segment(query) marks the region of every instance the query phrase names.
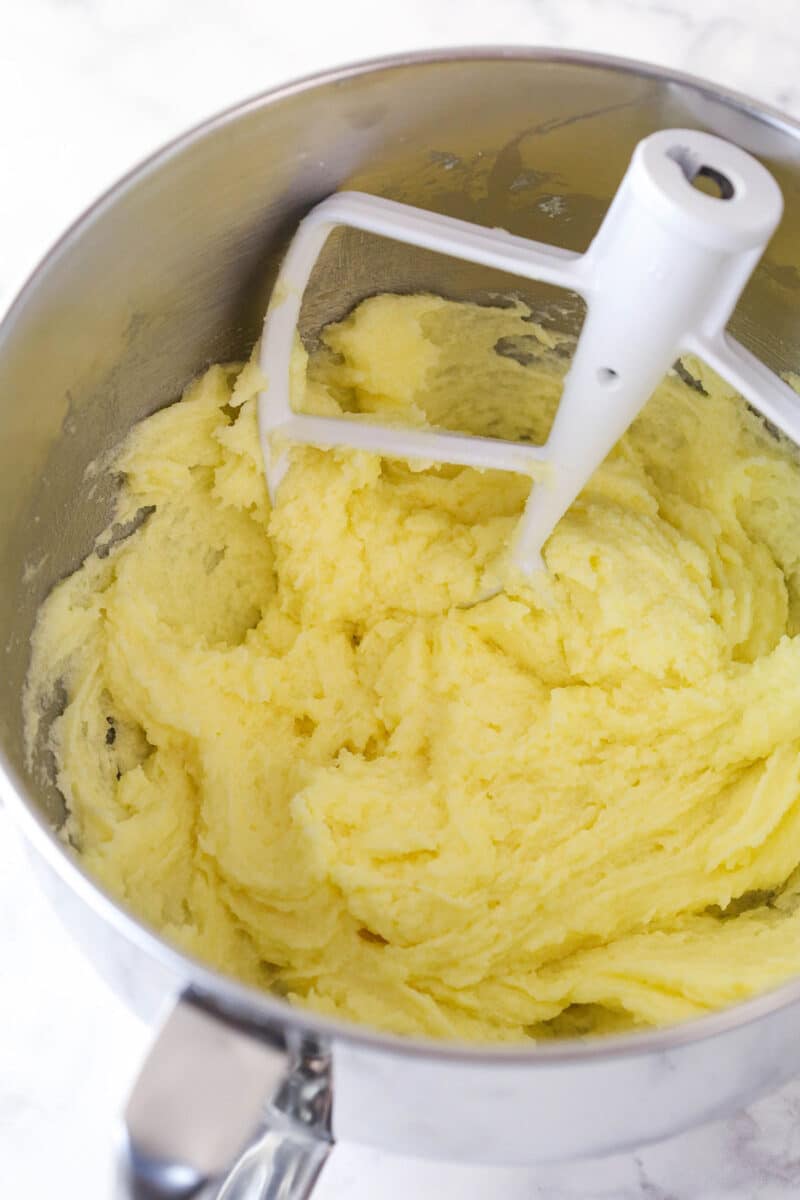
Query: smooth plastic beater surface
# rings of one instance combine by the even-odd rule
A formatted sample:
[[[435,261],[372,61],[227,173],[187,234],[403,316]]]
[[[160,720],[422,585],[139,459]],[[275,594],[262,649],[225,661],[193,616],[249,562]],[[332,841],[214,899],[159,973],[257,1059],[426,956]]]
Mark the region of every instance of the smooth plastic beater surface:
[[[315,207],[302,222],[281,267],[265,322],[260,362],[268,384],[259,399],[259,425],[268,484],[273,500],[287,465],[287,447],[292,441],[324,447],[351,447],[401,459],[456,464],[530,474],[542,461],[551,465],[546,478],[534,484],[511,544],[510,564],[528,575],[542,566],[541,550],[551,531],[682,352],[696,353],[735,387],[767,419],[800,444],[800,397],[725,331],[726,322],[782,215],[782,194],[769,172],[755,158],[722,139],[694,130],[666,130],[640,141],[595,239],[583,255],[358,192],[338,192]],[[320,417],[293,411],[289,398],[289,365],[303,294],[313,267],[332,228],[343,225],[576,291],[587,301],[587,313],[549,437],[542,446],[435,430],[403,429],[358,416]],[[693,185],[704,178],[717,190],[712,196]]]

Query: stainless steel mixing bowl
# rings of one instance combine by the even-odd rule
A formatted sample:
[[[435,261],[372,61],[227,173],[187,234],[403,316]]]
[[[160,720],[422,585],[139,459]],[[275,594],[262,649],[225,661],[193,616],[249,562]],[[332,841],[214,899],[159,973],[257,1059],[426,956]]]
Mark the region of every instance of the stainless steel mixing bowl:
[[[325,1020],[223,978],[166,944],[89,880],[54,831],[64,814],[45,749],[26,767],[20,705],[34,614],[52,584],[78,565],[108,520],[115,482],[86,471],[135,421],[172,400],[206,363],[247,355],[257,334],[277,260],[306,209],[337,187],[359,188],[581,251],[591,240],[637,140],[661,127],[696,126],[735,140],[764,161],[783,188],[787,214],[731,322],[736,336],[775,370],[800,368],[798,266],[800,259],[800,127],[737,96],[649,67],[600,57],[490,49],[411,56],[347,68],[272,91],[216,118],[167,147],[127,176],[74,225],[34,273],[0,326],[0,639],[3,667],[0,731],[5,800],[27,838],[31,865],[72,933],[124,998],[146,1016],[170,1008],[127,1109],[126,1194],[154,1197],[211,1195],[238,1157],[226,1195],[307,1196],[333,1138],[348,1138],[419,1156],[512,1164],[607,1152],[664,1136],[742,1105],[800,1070],[800,981],[714,1016],[673,1029],[594,1042],[489,1050],[395,1039]],[[422,288],[471,299],[515,287],[550,321],[570,327],[581,316],[576,298],[354,234],[337,234],[317,271],[302,322],[307,338],[368,292]]]

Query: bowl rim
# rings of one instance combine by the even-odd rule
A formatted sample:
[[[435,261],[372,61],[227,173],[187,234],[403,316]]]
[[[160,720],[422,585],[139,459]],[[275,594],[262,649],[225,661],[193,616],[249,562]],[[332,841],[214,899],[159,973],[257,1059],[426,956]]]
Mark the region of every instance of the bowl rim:
[[[584,1039],[571,1038],[546,1043],[492,1044],[396,1035],[316,1013],[229,977],[165,940],[85,872],[75,854],[25,798],[28,787],[0,745],[0,796],[26,839],[63,883],[125,940],[188,985],[175,990],[214,1015],[262,1037],[274,1038],[275,1033],[318,1036],[324,1044],[336,1040],[357,1048],[403,1057],[472,1066],[483,1064],[529,1070],[564,1063],[596,1063],[670,1051],[724,1035],[800,1002],[800,975],[759,995],[676,1025],[651,1030]],[[598,53],[539,46],[475,45],[412,51],[366,59],[314,72],[256,93],[197,122],[137,162],[77,216],[37,262],[0,317],[0,355],[29,299],[52,267],[90,225],[131,188],[195,142],[254,111],[314,89],[356,77],[409,67],[501,60],[593,68],[683,86],[733,112],[747,115],[794,138],[800,151],[800,121],[746,95],[695,76],[647,62]]]

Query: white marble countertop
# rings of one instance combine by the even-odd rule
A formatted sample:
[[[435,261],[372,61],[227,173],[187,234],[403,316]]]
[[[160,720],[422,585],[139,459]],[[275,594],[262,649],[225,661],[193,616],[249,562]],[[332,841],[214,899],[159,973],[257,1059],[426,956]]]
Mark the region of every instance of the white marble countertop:
[[[466,44],[534,44],[596,50],[655,62],[702,75],[800,116],[800,3],[796,0],[539,0],[408,0],[394,4],[372,0],[294,0],[48,0],[0,4],[0,308],[4,307],[31,266],[70,219],[114,178],[154,147],[209,113],[272,84],[344,61],[420,47]],[[112,995],[70,941],[32,880],[8,818],[0,814],[0,1195],[11,1200],[59,1197],[102,1200],[110,1195],[111,1145],[117,1115],[150,1032]],[[404,1161],[346,1146],[337,1146],[320,1182],[319,1200],[378,1200],[397,1196],[425,1200],[786,1200],[800,1194],[800,1081],[723,1124],[709,1126],[639,1154],[536,1171],[488,1170]]]

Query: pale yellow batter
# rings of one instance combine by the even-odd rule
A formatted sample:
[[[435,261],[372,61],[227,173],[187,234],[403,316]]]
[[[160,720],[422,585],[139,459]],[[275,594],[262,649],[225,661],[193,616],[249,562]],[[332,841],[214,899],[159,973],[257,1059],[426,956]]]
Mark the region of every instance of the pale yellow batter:
[[[546,551],[549,574],[539,589],[464,608],[513,529],[529,486],[523,478],[452,468],[416,469],[361,454],[296,450],[275,511],[269,512],[256,429],[257,368],[214,367],[176,403],[135,428],[116,459],[127,480],[117,520],[153,508],[139,530],[59,585],[42,608],[34,644],[26,716],[33,745],[42,705],[62,680],[69,700],[52,733],[71,837],[92,872],[166,937],[224,970],[314,1009],[397,1032],[496,1041],[661,1024],[691,1017],[777,984],[800,969],[800,472],[794,451],[777,441],[722,383],[697,365],[708,396],[671,376],[553,534]],[[392,412],[406,419],[541,438],[557,401],[563,360],[522,308],[479,308],[428,297],[379,297],[327,332],[327,347],[308,364],[297,354],[294,391],[306,408]]]

